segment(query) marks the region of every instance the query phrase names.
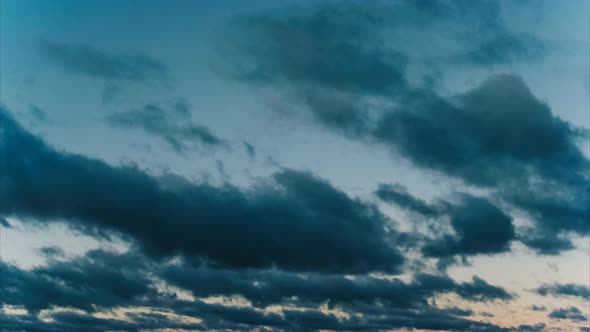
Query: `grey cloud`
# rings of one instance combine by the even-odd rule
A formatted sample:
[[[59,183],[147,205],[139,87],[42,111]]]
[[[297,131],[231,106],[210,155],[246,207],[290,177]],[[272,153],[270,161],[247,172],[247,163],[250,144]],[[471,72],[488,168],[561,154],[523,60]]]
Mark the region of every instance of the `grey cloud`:
[[[453,97],[444,97],[424,87],[413,87],[407,76],[410,56],[404,55],[404,46],[412,43],[396,42],[398,26],[409,27],[426,33],[415,41],[427,40],[434,33],[463,45],[464,61],[486,65],[536,59],[544,55],[544,43],[536,37],[511,31],[507,28],[502,15],[503,5],[493,1],[427,1],[423,2],[401,1],[390,5],[361,6],[351,2],[337,6],[321,5],[281,13],[241,17],[234,22],[244,34],[236,43],[240,52],[235,76],[248,82],[269,83],[285,95],[285,101],[293,104],[324,127],[364,142],[376,143],[406,158],[419,167],[462,180],[468,184],[488,188],[497,200],[527,213],[536,226],[535,236],[521,235],[522,242],[543,254],[563,251],[572,247],[568,237],[572,234],[585,235],[590,231],[590,181],[587,175],[590,164],[575,143],[580,131],[553,114],[550,107],[533,95],[522,79],[514,75],[494,75],[475,88]],[[424,210],[424,205],[415,200],[411,205]],[[436,48],[428,44],[423,53]],[[547,187],[558,188],[548,192]]]
[[[0,271],[2,275],[2,303],[8,305],[22,306],[33,313],[56,306],[76,308],[87,311],[94,311],[100,308],[107,308],[135,304],[136,300],[144,296],[154,296],[156,291],[149,281],[141,260],[131,255],[118,255],[101,251],[93,251],[83,257],[64,262],[52,260],[50,265],[37,267],[32,270],[22,270],[15,266],[4,263],[0,264]]]
[[[578,308],[574,307],[569,307],[565,308],[560,308],[552,311],[548,316],[549,318],[556,319],[563,319],[575,321],[587,321],[588,319]]]
[[[405,283],[398,279],[383,279],[367,276],[356,276],[352,279],[337,275],[307,274],[296,274],[279,271],[237,271],[214,269],[203,267],[196,268],[187,266],[180,267],[172,266],[162,270],[162,278],[174,285],[191,291],[195,297],[222,296],[240,295],[249,300],[255,305],[263,307],[273,304],[290,303],[293,298],[297,298],[298,303],[313,306],[324,301],[329,300],[331,306],[344,306],[356,304],[381,304],[391,308],[418,308],[424,306],[428,298],[437,294],[454,293],[466,300],[486,302],[498,300],[505,301],[513,299],[513,295],[504,289],[490,284],[479,278],[474,276],[471,282],[458,283],[444,275],[417,274],[411,283]]]
[[[167,103],[153,103],[147,104],[140,108],[129,111],[114,113],[105,118],[107,122],[114,127],[126,129],[139,129],[148,134],[153,135],[162,139],[178,152],[183,153],[195,146],[218,147],[229,148],[229,144],[224,140],[214,135],[207,127],[193,124],[192,122],[190,108],[184,100],[180,99],[175,101]]]
[[[542,286],[534,290],[537,294],[545,296],[550,295],[560,297],[578,297],[585,300],[590,300],[590,287],[586,285],[576,284],[543,284]]]
[[[511,218],[491,203],[484,199],[468,195],[463,195],[458,204],[447,207],[451,225],[456,235],[445,236],[435,240],[424,249],[426,255],[436,257],[442,257],[459,254],[465,255],[484,254],[491,254],[509,251],[510,247],[510,242],[515,239],[515,231]]]
[[[57,257],[62,257],[66,254],[62,248],[55,246],[45,246],[38,249],[38,252],[43,256],[51,259]]]
[[[245,141],[243,141],[243,143],[244,149],[249,158],[254,159],[256,158],[256,151],[255,147],[251,144]]]
[[[545,311],[548,309],[544,306],[541,306],[533,305],[529,308],[533,311]]]
[[[6,219],[1,216],[0,217],[0,226],[7,228],[11,228],[12,226]]]
[[[483,254],[491,254],[509,251],[511,241],[516,239],[515,229],[512,222],[512,218],[486,199],[466,194],[457,194],[454,202],[440,200],[434,203],[428,203],[410,194],[405,187],[398,184],[391,185],[385,184],[380,184],[376,192],[377,196],[384,201],[418,213],[429,218],[435,218],[436,229],[432,230],[438,234],[437,238],[429,239],[423,250],[426,256],[442,258],[444,260],[450,256],[459,255],[465,256]],[[441,233],[441,223],[447,218],[454,234],[447,234]],[[440,261],[444,265],[445,261]]]
[[[134,252],[118,254],[94,249],[83,256],[63,261],[54,260],[30,270],[24,270],[6,263],[0,263],[6,282],[2,283],[0,303],[27,308],[29,312],[23,315],[2,314],[3,328],[8,331],[68,331],[74,329],[94,331],[111,330],[135,331],[142,329],[180,329],[199,330],[224,329],[246,331],[265,326],[279,330],[379,330],[393,327],[422,328],[441,330],[508,331],[491,324],[477,322],[465,319],[466,311],[437,309],[428,305],[426,299],[436,294],[454,292],[468,300],[481,301],[506,300],[512,297],[503,289],[490,285],[475,277],[472,282],[456,282],[444,275],[418,275],[409,283],[398,280],[378,279],[366,276],[350,280],[342,275],[310,274],[305,275],[272,269],[266,270],[221,270],[208,267],[190,267],[182,262],[168,263],[150,260]],[[197,296],[241,294],[261,307],[240,307],[178,299],[176,293],[155,287],[158,277],[183,289],[187,289]],[[89,314],[104,313],[119,307],[139,307],[151,309],[147,312],[130,312],[125,314],[125,320],[100,318]],[[327,301],[331,307],[351,313],[363,313],[344,319],[317,310],[318,305]],[[283,308],[283,315],[261,312],[265,305],[284,302],[291,306]],[[201,319],[200,324],[188,323],[167,317],[163,313],[189,316]],[[41,320],[38,315],[40,309],[49,308],[59,306],[67,310],[47,314],[53,320]],[[82,308],[83,312],[69,311]]]
[[[142,83],[151,82],[162,83],[169,79],[169,69],[165,64],[144,54],[110,54],[84,44],[69,44],[46,40],[39,41],[39,48],[42,54],[52,61],[61,66],[66,71],[77,74],[110,81],[117,81],[138,82]]]
[[[350,197],[324,180],[306,172],[283,170],[267,181],[247,190],[241,190],[228,184],[221,187],[215,187],[205,183],[191,183],[179,177],[178,184],[164,185],[157,179],[134,167],[114,167],[98,160],[56,151],[26,131],[3,109],[0,114],[6,137],[0,144],[1,154],[11,156],[0,165],[0,199],[3,203],[0,207],[1,214],[28,217],[23,220],[63,220],[76,229],[92,234],[117,234],[127,238],[153,256],[170,256],[178,254],[224,266],[239,268],[276,266],[284,269],[357,273],[369,271],[399,272],[404,258],[394,244],[398,233],[391,227],[390,222],[375,206]]]
[[[427,216],[435,216],[439,214],[436,207],[432,206],[421,199],[415,197],[408,192],[406,187],[399,184],[380,184],[375,193],[380,199],[384,201],[418,213]]]
[[[501,64],[508,64],[518,62],[523,62],[529,60],[535,60],[543,58],[547,51],[545,43],[533,36],[524,34],[515,34],[503,33],[483,42],[474,49],[456,57],[456,61],[463,63],[469,63],[486,66],[491,66]]]

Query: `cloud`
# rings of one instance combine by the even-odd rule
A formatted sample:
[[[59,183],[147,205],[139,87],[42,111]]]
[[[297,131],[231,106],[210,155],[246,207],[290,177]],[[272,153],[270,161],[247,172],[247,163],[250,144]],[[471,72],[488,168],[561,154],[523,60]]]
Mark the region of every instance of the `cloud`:
[[[409,102],[388,113],[378,122],[376,131],[370,135],[419,166],[451,177],[458,178],[469,184],[492,189],[492,196],[516,208],[527,212],[536,226],[534,232],[522,232],[521,241],[543,253],[557,252],[574,247],[562,235],[571,232],[583,235],[590,231],[590,182],[586,174],[590,164],[576,145],[575,132],[570,125],[552,114],[549,107],[534,97],[520,78],[508,75],[501,75],[490,78],[478,87],[451,100],[446,100],[431,94],[419,94],[410,98]],[[551,191],[545,190],[548,186],[556,189]]]
[[[3,278],[2,289],[2,303],[6,305],[22,306],[32,313],[37,313],[43,309],[49,309],[55,306],[75,308],[87,311],[94,311],[100,308],[108,308],[133,304],[136,300],[145,296],[154,296],[156,291],[149,281],[148,277],[140,259],[131,255],[118,255],[102,251],[91,251],[85,256],[69,261],[63,261],[52,260],[49,266],[37,267],[30,271],[22,270],[15,266],[4,263],[0,263],[0,269]]]
[[[213,329],[246,330],[263,326],[279,329],[298,330],[332,329],[337,330],[380,330],[394,327],[425,328],[437,330],[466,329],[477,331],[508,331],[491,324],[476,322],[465,318],[467,311],[440,309],[430,306],[427,298],[452,291],[467,300],[480,301],[506,300],[513,298],[508,293],[475,277],[472,282],[456,282],[444,275],[417,275],[412,282],[403,282],[398,279],[382,279],[366,276],[351,279],[345,276],[313,273],[304,275],[275,269],[257,270],[235,270],[217,269],[205,266],[193,267],[182,261],[171,262],[153,261],[135,252],[117,253],[100,250],[92,250],[81,256],[62,261],[50,260],[44,265],[26,271],[3,261],[0,265],[5,280],[2,284],[0,303],[26,308],[28,313],[13,315],[2,312],[3,328],[9,331],[63,331],[90,326],[88,330],[105,330],[174,329],[209,330]],[[230,299],[230,295],[241,295],[247,300],[239,307],[225,302],[207,303],[200,299],[212,296]],[[184,300],[178,297],[178,289],[191,291],[195,300]],[[116,309],[121,314],[115,319],[100,318],[94,314],[108,313]],[[338,316],[317,309],[323,304],[346,315]],[[274,308],[281,313],[264,311],[271,304],[283,304]],[[60,311],[47,310],[41,315],[40,309],[62,308]],[[189,323],[189,317],[200,319],[199,323]],[[255,306],[247,305],[250,300]]]
[[[37,123],[41,123],[46,124],[51,122],[47,114],[47,112],[38,107],[34,105],[30,105],[29,109],[27,114]]]
[[[406,187],[399,184],[380,184],[375,193],[380,199],[386,202],[394,204],[402,208],[413,211],[426,216],[437,216],[439,212],[436,207],[432,206],[420,199],[415,197],[408,192]]]
[[[468,63],[485,66],[489,66],[534,60],[543,58],[547,52],[545,43],[533,36],[524,34],[517,34],[503,33],[483,42],[474,49],[457,56],[456,61],[463,63]]]
[[[8,315],[4,313],[0,313],[0,318],[3,323],[3,330],[9,332],[24,331],[47,332],[66,332],[76,330],[80,330],[93,332],[114,331],[119,331],[134,332],[138,331],[164,329],[178,329],[195,331],[208,329],[197,323],[189,323],[176,321],[163,314],[145,313],[127,313],[125,319],[98,317],[73,311],[58,311],[50,314],[51,320],[44,320],[37,316],[28,314],[22,315]]]
[[[0,226],[7,228],[11,228],[12,226],[6,219],[0,216]]]
[[[243,141],[244,150],[250,159],[256,159],[256,151],[255,147],[251,144],[245,141]]]
[[[542,286],[534,290],[537,294],[545,296],[550,295],[558,297],[579,297],[585,300],[590,300],[590,287],[585,285],[575,284],[543,284]]]
[[[63,220],[76,229],[93,234],[125,236],[153,256],[170,256],[178,254],[219,265],[239,268],[276,266],[284,269],[359,273],[369,271],[399,272],[404,259],[395,245],[397,234],[390,222],[375,206],[350,197],[324,180],[306,172],[283,170],[267,181],[244,191],[230,185],[215,187],[205,183],[191,183],[181,178],[175,183],[165,183],[133,167],[113,167],[101,161],[57,151],[23,129],[6,111],[2,109],[0,117],[4,125],[5,139],[0,144],[3,155],[11,156],[0,166],[3,184],[0,188],[0,214],[22,216],[24,220],[37,220],[44,222]]]
[[[381,142],[397,150],[417,165],[460,178],[469,183],[486,186],[507,181],[523,176],[527,178],[530,170],[534,175],[556,179],[568,183],[589,164],[573,141],[574,134],[569,124],[551,114],[549,107],[534,97],[521,78],[510,75],[498,75],[490,78],[474,89],[456,97],[454,101],[442,99],[438,96],[420,93],[398,108],[386,114],[378,123],[374,136]],[[567,172],[563,165],[568,162]]]
[[[550,313],[548,317],[550,318],[557,319],[564,319],[576,321],[585,321],[589,320],[587,318],[578,308],[574,307],[570,307],[566,308],[561,308],[554,310]]]
[[[529,308],[533,311],[545,311],[548,309],[544,306],[541,306],[533,305]]]
[[[65,256],[65,252],[60,247],[54,246],[45,246],[38,249],[38,252],[43,256],[50,259],[58,257],[63,257]]]
[[[486,199],[467,194],[458,194],[455,203],[441,200],[431,205],[409,193],[406,188],[398,184],[380,184],[375,194],[385,202],[392,203],[403,208],[420,214],[426,217],[437,219],[431,225],[432,231],[438,235],[435,239],[428,239],[423,250],[426,256],[432,257],[445,258],[456,255],[461,255],[465,256],[483,254],[491,254],[509,251],[511,241],[516,239],[515,229],[511,217],[507,215],[501,210]],[[444,227],[441,227],[446,218],[449,222],[454,234],[445,234]]]
[[[558,255],[563,251],[574,249],[574,246],[570,239],[551,232],[550,230],[528,228],[518,236],[520,241],[529,247],[532,248],[541,254],[548,255]]]
[[[420,308],[426,305],[426,300],[435,295],[453,293],[468,301],[489,302],[497,300],[504,301],[513,299],[513,295],[504,289],[490,284],[475,276],[471,282],[458,283],[444,275],[419,274],[414,276],[412,283],[406,283],[398,279],[387,279],[368,276],[356,276],[352,279],[339,275],[307,274],[295,274],[282,271],[243,271],[212,269],[207,267],[171,266],[163,269],[161,277],[171,284],[184,289],[190,290],[195,297],[226,296],[241,296],[250,301],[256,306],[263,307],[274,304],[297,303],[313,307],[329,299],[331,306],[343,306],[363,304],[370,305],[383,305],[389,308]]]
[[[226,141],[215,136],[207,127],[193,124],[191,117],[191,113],[188,105],[184,100],[180,99],[173,102],[162,104],[153,103],[147,104],[138,109],[129,111],[114,113],[106,117],[106,122],[116,128],[131,129],[140,129],[146,133],[160,138],[167,142],[170,146],[178,152],[183,153],[197,145],[209,147],[221,147],[228,148],[229,146]]]
[[[236,75],[251,82],[269,83],[280,82],[296,83],[305,86],[329,87],[341,91],[363,92],[381,94],[390,92],[399,85],[405,85],[405,78],[401,71],[403,60],[398,53],[379,44],[380,39],[373,29],[382,22],[376,11],[366,10],[361,6],[319,6],[313,10],[292,11],[289,15],[266,16],[262,15],[236,18],[233,23],[251,38],[242,39],[241,44],[247,51],[245,60],[238,66]]]
[[[538,59],[545,54],[545,43],[535,36],[510,31],[503,20],[503,6],[493,1],[455,1],[425,2],[402,1],[387,5],[361,6],[352,1],[339,6],[319,5],[280,12],[239,17],[232,22],[239,32],[235,41],[237,53],[235,76],[249,83],[256,82],[279,91],[293,108],[325,128],[369,144],[377,144],[407,159],[418,167],[486,189],[503,205],[525,212],[534,225],[535,231],[521,230],[519,236],[522,242],[542,254],[556,253],[573,247],[569,238],[572,234],[585,235],[590,232],[590,181],[587,175],[590,163],[575,143],[580,131],[553,114],[548,105],[535,97],[519,76],[504,74],[491,76],[478,86],[455,96],[442,96],[428,87],[413,83],[411,66],[439,66],[442,59],[486,66]],[[417,200],[411,202],[398,190],[389,190],[390,200],[395,200],[411,209],[428,210],[428,206]],[[457,46],[448,50],[430,44],[433,33],[447,45]],[[446,54],[432,54],[441,48]]]
[[[522,332],[541,332],[546,330],[546,325],[543,323],[538,323],[534,325],[523,324],[519,326],[515,329],[515,331]]]
[[[515,231],[511,218],[494,205],[484,199],[478,197],[467,195],[462,195],[458,204],[447,206],[450,223],[455,233],[454,236],[445,236],[435,240],[431,243],[427,245],[424,251],[428,256],[437,257],[442,257],[460,254],[464,255],[489,254],[504,252],[509,251],[510,247],[510,242],[515,239]]]
[[[84,44],[69,44],[46,40],[39,41],[39,48],[42,54],[53,62],[61,66],[65,70],[74,74],[82,75],[107,81],[121,81],[139,83],[164,83],[169,77],[169,69],[165,64],[144,54],[110,54]]]

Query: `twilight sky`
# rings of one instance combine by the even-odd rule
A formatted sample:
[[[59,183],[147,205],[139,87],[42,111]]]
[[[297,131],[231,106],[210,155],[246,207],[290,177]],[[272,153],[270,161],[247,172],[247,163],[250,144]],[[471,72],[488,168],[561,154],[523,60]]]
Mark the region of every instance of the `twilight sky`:
[[[590,324],[590,0],[522,0],[272,1],[2,0],[0,6],[0,330],[4,331],[521,331],[586,331]]]

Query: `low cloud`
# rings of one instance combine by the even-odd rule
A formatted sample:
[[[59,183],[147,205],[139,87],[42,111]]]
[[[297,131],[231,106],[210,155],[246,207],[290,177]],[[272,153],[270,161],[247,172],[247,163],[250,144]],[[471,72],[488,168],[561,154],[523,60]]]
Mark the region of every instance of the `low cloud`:
[[[111,166],[101,161],[57,151],[23,129],[6,111],[2,110],[0,114],[6,138],[0,144],[3,154],[10,156],[0,167],[4,185],[0,187],[0,211],[3,215],[29,217],[23,220],[64,220],[75,229],[92,234],[106,236],[110,234],[127,237],[152,256],[169,256],[180,254],[217,265],[239,268],[275,266],[291,270],[301,270],[357,273],[371,271],[398,272],[404,260],[396,245],[397,232],[392,228],[390,220],[373,205],[352,198],[329,183],[307,172],[284,170],[276,174],[266,182],[245,190],[228,185],[217,187],[204,183],[191,183],[181,178],[164,186],[161,181],[136,168]]]
[[[192,148],[198,147],[229,148],[229,143],[213,134],[209,128],[201,125],[192,124],[190,107],[186,101],[181,99],[167,103],[153,103],[147,104],[140,108],[129,111],[114,113],[110,115],[106,118],[107,123],[116,128],[129,129],[139,129],[150,135],[158,137],[167,142],[176,152],[183,153]]]

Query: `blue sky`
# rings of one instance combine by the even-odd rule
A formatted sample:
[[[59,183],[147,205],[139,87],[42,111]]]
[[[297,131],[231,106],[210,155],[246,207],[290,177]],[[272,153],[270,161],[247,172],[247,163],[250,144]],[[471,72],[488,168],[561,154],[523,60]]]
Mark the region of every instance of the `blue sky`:
[[[552,1],[214,1],[4,1],[0,2],[0,88],[2,129],[0,198],[2,274],[2,320],[10,331],[81,330],[379,330],[570,331],[589,326],[590,149],[588,143],[590,96],[590,1]]]

